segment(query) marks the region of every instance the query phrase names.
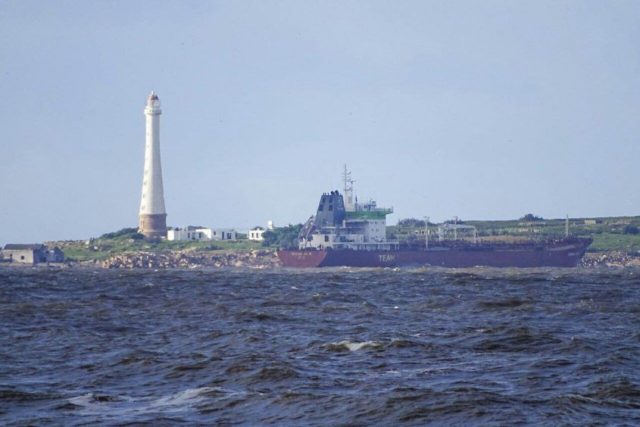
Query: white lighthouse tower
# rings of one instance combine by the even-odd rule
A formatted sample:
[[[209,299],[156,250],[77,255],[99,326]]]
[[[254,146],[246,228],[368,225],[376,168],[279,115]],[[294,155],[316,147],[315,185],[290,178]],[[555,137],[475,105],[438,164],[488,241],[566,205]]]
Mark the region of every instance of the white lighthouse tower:
[[[163,189],[159,139],[159,126],[161,110],[158,96],[152,91],[148,98],[144,113],[146,117],[146,132],[145,155],[144,171],[141,202],[139,214],[139,232],[148,239],[155,240],[166,237],[167,232],[166,221],[166,214]]]

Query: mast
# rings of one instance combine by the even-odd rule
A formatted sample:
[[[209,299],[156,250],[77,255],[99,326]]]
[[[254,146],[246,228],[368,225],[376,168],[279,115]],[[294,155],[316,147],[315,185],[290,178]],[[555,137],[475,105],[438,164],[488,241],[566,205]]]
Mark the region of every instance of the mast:
[[[457,240],[457,224],[458,218],[456,215],[454,218],[454,240]]]
[[[343,173],[344,197],[344,203],[346,212],[352,212],[356,210],[355,207],[353,191],[353,185],[355,181],[351,177],[351,173],[348,169],[345,163]]]
[[[429,224],[429,218],[427,215],[425,218],[425,248],[428,249],[429,247],[429,236],[428,238],[429,230],[428,226]]]

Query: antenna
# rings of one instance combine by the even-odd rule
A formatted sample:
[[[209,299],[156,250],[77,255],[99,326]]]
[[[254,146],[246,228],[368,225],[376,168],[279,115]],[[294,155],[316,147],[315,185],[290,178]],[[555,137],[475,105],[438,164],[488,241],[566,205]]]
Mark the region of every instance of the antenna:
[[[425,248],[428,249],[429,247],[429,236],[428,238],[429,232],[429,227],[428,229],[429,223],[429,218],[427,215],[425,218]]]
[[[565,223],[565,237],[568,237],[569,235],[569,217],[567,213]]]
[[[457,240],[457,227],[458,217],[456,216],[454,216],[454,240]]]
[[[355,211],[353,189],[353,185],[355,181],[351,177],[351,173],[348,169],[345,163],[343,173],[344,196],[345,202],[345,211]]]

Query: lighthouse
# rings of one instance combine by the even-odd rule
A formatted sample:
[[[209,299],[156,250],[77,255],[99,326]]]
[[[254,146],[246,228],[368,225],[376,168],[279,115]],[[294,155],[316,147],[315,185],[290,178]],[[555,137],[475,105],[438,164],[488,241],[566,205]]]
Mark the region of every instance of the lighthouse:
[[[146,119],[146,131],[145,154],[144,170],[141,201],[139,215],[139,232],[150,240],[157,240],[166,237],[167,232],[166,221],[166,214],[164,198],[160,152],[159,129],[161,110],[159,97],[152,91],[148,98],[144,112]]]

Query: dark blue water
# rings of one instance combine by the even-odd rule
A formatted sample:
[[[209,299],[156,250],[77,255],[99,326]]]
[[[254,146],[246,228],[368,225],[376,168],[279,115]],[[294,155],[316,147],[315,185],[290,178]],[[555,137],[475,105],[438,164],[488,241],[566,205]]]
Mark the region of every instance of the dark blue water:
[[[489,270],[441,271],[339,270],[306,272],[200,271],[120,271],[0,269],[0,421],[4,424],[129,424],[307,425],[542,424],[640,424],[640,270]]]

